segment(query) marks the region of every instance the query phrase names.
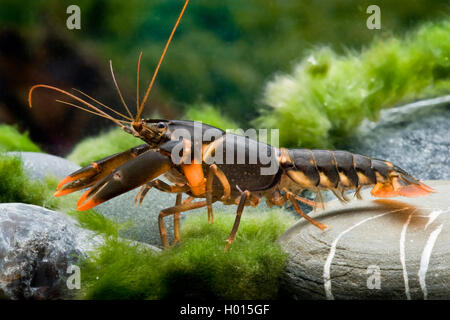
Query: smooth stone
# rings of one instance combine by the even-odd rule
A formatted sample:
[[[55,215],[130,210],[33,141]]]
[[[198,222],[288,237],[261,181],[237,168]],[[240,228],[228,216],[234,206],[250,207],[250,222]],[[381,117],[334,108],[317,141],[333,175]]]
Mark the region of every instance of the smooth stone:
[[[310,215],[316,220],[329,226],[323,231],[302,219],[280,236],[278,242],[289,257],[286,269],[282,279],[283,294],[288,298],[301,299],[450,299],[450,181],[424,181],[438,192],[426,196],[411,198],[400,197],[388,198],[373,198],[367,189],[362,192],[364,201],[353,200],[347,204],[341,204],[337,200],[329,202],[326,210]]]
[[[0,208],[0,299],[64,299],[73,297],[80,291],[75,288],[69,289],[67,283],[68,278],[73,272],[67,273],[69,265],[76,265],[79,257],[87,257],[87,254],[103,242],[102,238],[91,231],[81,228],[76,220],[62,213],[45,209],[38,206],[19,203],[1,203]]]

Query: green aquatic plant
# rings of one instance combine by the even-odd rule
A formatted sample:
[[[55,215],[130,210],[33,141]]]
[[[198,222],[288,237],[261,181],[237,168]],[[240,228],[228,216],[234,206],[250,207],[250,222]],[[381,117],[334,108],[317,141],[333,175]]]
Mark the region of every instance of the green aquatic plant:
[[[84,212],[74,211],[79,193],[71,194],[64,197],[53,197],[58,181],[55,177],[48,176],[42,181],[29,178],[24,169],[20,156],[13,156],[0,153],[0,203],[23,203],[37,205],[50,209],[64,212],[78,220],[81,227],[109,236],[117,236],[119,230],[125,226],[125,224],[119,224],[106,218],[92,209]]]
[[[237,238],[229,252],[224,252],[225,239],[231,229],[235,216],[230,214],[218,214],[214,224],[208,224],[204,214],[192,215],[186,218],[182,227],[182,243],[165,251],[157,252],[114,237],[109,237],[106,242],[89,260],[85,260],[82,267],[83,295],[84,299],[154,299],[177,298],[226,299],[273,299],[277,297],[279,286],[279,277],[283,270],[287,257],[275,241],[295,220],[292,216],[281,210],[274,210],[267,213],[263,213],[253,216],[243,215]]]
[[[93,231],[98,234],[105,236],[111,236],[116,237],[119,235],[119,231],[124,228],[129,227],[130,223],[120,223],[116,221],[110,219],[92,209],[81,212],[74,209],[73,205],[71,210],[59,209],[62,211],[76,219],[82,228],[84,228]]]
[[[0,124],[0,152],[18,151],[22,151],[41,152],[40,148],[30,140],[27,133],[20,133],[16,127],[4,124]]]
[[[450,88],[450,19],[438,23],[428,24],[402,38],[393,37],[376,40],[360,51],[350,51],[343,55],[338,54],[328,48],[321,48],[314,50],[298,64],[290,74],[279,75],[267,84],[265,92],[265,102],[270,108],[263,111],[261,116],[253,122],[258,126],[266,128],[280,128],[280,144],[287,147],[301,147],[329,148],[339,145],[354,134],[364,118],[376,122],[381,109],[392,107],[400,103],[420,98],[448,93]]]
[[[52,191],[48,188],[46,184],[40,181],[30,179],[25,172],[22,165],[22,162],[19,156],[13,156],[0,153],[0,203],[18,202],[37,205],[49,208],[56,208],[57,204],[57,201],[51,197]]]

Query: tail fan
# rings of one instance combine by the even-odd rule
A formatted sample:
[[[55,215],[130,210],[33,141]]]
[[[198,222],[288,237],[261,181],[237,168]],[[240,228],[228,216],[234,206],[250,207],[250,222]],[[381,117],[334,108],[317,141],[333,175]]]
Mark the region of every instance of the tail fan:
[[[423,196],[436,191],[432,188],[419,181],[400,168],[394,167],[393,171],[395,174],[389,181],[383,182],[378,182],[375,186],[371,191],[371,194],[376,197],[392,197],[396,196],[413,197]]]

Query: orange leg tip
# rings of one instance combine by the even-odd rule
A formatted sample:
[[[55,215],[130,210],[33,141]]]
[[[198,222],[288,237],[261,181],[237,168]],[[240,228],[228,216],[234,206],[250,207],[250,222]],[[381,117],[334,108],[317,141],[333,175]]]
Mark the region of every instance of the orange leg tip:
[[[315,221],[312,221],[312,224],[316,227],[322,230],[322,231],[326,229],[327,227],[328,229],[328,226],[319,222]]]

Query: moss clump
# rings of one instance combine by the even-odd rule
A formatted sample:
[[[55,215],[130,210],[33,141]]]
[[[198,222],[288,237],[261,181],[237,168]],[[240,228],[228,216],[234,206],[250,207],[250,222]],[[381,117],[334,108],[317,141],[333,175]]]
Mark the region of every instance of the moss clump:
[[[236,122],[225,116],[217,109],[215,109],[212,105],[204,103],[205,104],[194,105],[189,108],[188,109],[185,115],[185,118],[195,121],[200,121],[206,124],[214,126],[223,130],[230,129],[235,129],[239,128]]]
[[[117,222],[109,219],[92,209],[85,211],[81,212],[74,209],[76,201],[74,201],[71,210],[66,210],[62,209],[61,211],[63,211],[77,220],[82,228],[88,229],[102,235],[106,236],[110,236],[117,237],[121,229],[125,227],[126,223],[120,224]]]
[[[37,205],[49,208],[55,208],[57,203],[56,199],[52,198],[52,191],[48,188],[46,184],[36,180],[31,180],[24,171],[21,160],[19,157],[0,154],[0,203],[18,202]]]
[[[117,236],[119,229],[125,226],[114,222],[106,218],[93,210],[89,210],[84,212],[75,211],[77,198],[79,197],[79,192],[62,197],[54,198],[53,193],[55,192],[58,181],[55,177],[48,177],[43,181],[30,179],[24,170],[20,157],[0,154],[0,203],[23,203],[41,206],[50,209],[62,211],[75,218],[80,223],[81,227],[109,236]]]
[[[345,55],[339,55],[327,48],[317,49],[299,63],[291,74],[278,76],[266,86],[265,101],[271,108],[255,121],[256,126],[268,128],[280,128],[280,145],[288,147],[301,147],[330,148],[340,144],[353,134],[364,119],[377,120],[380,109],[391,107],[401,102],[433,95],[448,93],[450,89],[450,19],[439,23],[425,25],[413,33],[401,39],[393,38],[376,40],[360,52],[349,52]]]
[[[27,133],[22,134],[18,131],[16,127],[3,124],[0,127],[0,152],[18,151],[22,151],[41,152],[40,148],[32,142],[29,138]]]
[[[81,166],[85,166],[96,160],[121,152],[143,143],[144,142],[123,131],[118,128],[114,128],[97,136],[88,138],[79,143],[67,157],[67,159],[80,165]]]
[[[232,245],[230,251],[224,252],[225,240],[231,230],[235,215],[217,214],[215,224],[209,225],[204,214],[188,216],[184,222],[182,230],[182,244],[159,253],[110,237],[106,243],[92,259],[85,261],[83,267],[84,298],[91,299],[153,299],[176,298],[221,299],[273,299],[277,297],[279,285],[279,277],[285,265],[286,256],[275,242],[276,238],[289,226],[294,222],[294,218],[281,210],[276,210],[256,216],[243,215],[237,239]]]

